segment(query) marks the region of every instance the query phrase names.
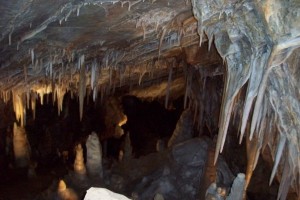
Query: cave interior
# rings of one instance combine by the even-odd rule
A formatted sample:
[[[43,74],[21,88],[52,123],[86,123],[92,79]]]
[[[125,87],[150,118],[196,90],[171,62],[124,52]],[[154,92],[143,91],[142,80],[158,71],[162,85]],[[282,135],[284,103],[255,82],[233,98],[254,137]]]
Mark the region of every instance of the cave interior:
[[[300,61],[300,0],[281,1],[277,0],[107,0],[0,0],[0,200],[31,200],[128,199],[141,200],[145,199],[166,200],[184,199],[217,200],[261,199],[300,200],[300,72],[298,68]]]

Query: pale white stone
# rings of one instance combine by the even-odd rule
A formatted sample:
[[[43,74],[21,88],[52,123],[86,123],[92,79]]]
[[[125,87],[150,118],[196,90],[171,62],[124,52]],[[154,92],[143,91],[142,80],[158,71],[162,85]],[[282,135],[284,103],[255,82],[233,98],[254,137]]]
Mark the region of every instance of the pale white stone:
[[[125,196],[117,193],[115,193],[107,189],[103,188],[99,188],[91,187],[91,188],[87,190],[87,193],[84,199],[85,200],[128,200],[130,199]]]
[[[92,134],[90,134],[86,142],[87,154],[87,160],[86,164],[88,172],[91,175],[98,175],[102,177],[103,176],[102,161],[102,149],[101,144],[97,135],[95,132],[92,132]]]

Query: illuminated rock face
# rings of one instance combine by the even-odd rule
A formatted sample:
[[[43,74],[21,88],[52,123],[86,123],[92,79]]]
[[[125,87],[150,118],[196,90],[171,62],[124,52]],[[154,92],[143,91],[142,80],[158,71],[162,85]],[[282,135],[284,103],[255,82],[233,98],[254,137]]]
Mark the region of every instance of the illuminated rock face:
[[[127,117],[123,112],[121,105],[121,103],[118,98],[113,97],[109,97],[105,102],[105,117],[106,133],[106,137],[111,137],[120,138],[124,133],[123,129],[120,127],[125,124],[126,124],[127,120]]]
[[[87,160],[86,164],[87,170],[89,175],[94,176],[98,176],[102,177],[103,176],[102,161],[102,149],[101,144],[97,135],[95,132],[92,132],[92,134],[90,134],[86,142],[87,154]]]
[[[30,149],[26,134],[25,129],[21,127],[17,126],[16,122],[14,125],[13,136],[13,146],[15,158],[15,163],[17,167],[24,167],[28,166],[30,159]]]
[[[81,144],[78,144],[75,148],[76,153],[76,157],[74,163],[74,169],[75,173],[79,174],[80,175],[85,175],[86,173],[86,168],[84,162],[83,150]]]

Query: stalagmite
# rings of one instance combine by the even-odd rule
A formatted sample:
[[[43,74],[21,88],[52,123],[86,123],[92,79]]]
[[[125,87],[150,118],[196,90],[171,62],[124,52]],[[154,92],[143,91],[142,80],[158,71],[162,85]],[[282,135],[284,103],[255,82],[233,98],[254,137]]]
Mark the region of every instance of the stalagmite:
[[[124,149],[124,154],[123,159],[126,161],[128,161],[132,159],[132,148],[131,144],[130,135],[128,132],[126,135]]]
[[[228,200],[239,200],[243,199],[244,191],[245,179],[245,175],[241,173],[239,173],[235,179],[231,188],[229,196],[225,199]]]
[[[75,149],[76,153],[76,157],[74,163],[74,170],[76,173],[76,174],[80,175],[84,175],[86,174],[86,170],[84,162],[83,150],[81,144],[78,144]]]
[[[66,182],[65,184],[64,180],[60,180],[58,184],[57,193],[60,200],[78,200],[78,197],[74,191],[68,188],[67,187]]]
[[[103,177],[102,160],[102,149],[101,144],[97,135],[95,132],[92,132],[89,136],[86,142],[87,154],[87,160],[86,165],[88,173],[92,177],[94,176],[99,177],[100,175],[101,179]]]
[[[58,193],[61,193],[67,189],[66,183],[62,180],[60,180],[58,184]]]
[[[24,167],[28,166],[30,159],[30,147],[27,138],[25,129],[22,127],[18,127],[16,123],[14,123],[13,136],[13,146],[15,159],[15,163],[17,167]]]

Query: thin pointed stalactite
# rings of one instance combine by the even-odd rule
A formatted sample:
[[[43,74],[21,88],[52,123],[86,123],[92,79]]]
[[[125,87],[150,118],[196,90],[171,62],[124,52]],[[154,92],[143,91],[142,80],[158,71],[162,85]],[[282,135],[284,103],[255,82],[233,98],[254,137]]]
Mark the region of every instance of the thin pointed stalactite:
[[[270,54],[270,50],[268,48],[265,53],[260,52],[263,50],[256,50],[256,54],[254,55],[253,56],[251,66],[251,75],[249,79],[247,91],[244,106],[242,118],[240,138],[239,143],[241,144],[245,131],[246,125],[247,124],[251,108],[254,100],[257,95],[260,81],[261,81],[264,68],[268,59],[267,59]]]
[[[253,113],[251,122],[250,135],[250,141],[253,137],[253,136],[257,122],[259,113],[261,112],[261,108],[263,99],[267,85],[267,80],[268,82],[269,75],[275,66],[276,65],[271,65],[274,55],[274,50],[272,50],[271,57],[270,55],[269,59],[267,63],[267,66],[265,71],[261,82],[259,88],[255,105]]]
[[[247,161],[247,165],[245,183],[245,191],[246,191],[248,187],[255,168],[260,154],[261,146],[261,142],[260,138],[255,137],[252,141],[248,138],[246,138],[246,145]]]
[[[269,183],[270,186],[274,178],[277,171],[278,166],[284,150],[286,141],[286,137],[285,136],[281,136],[279,140],[279,143],[277,148],[276,155],[273,168],[272,171]]]
[[[169,70],[168,81],[166,91],[165,106],[166,110],[168,108],[168,104],[170,92],[170,88],[172,83],[172,76],[173,70],[173,66],[170,66]]]
[[[84,63],[80,63],[81,65],[81,67],[79,73],[80,73],[79,76],[79,87],[78,91],[79,99],[79,109],[80,117],[80,121],[82,120],[83,114],[84,101],[86,93],[86,77],[85,72],[86,72],[85,68]]]

